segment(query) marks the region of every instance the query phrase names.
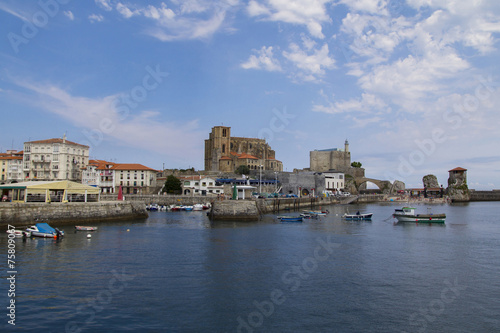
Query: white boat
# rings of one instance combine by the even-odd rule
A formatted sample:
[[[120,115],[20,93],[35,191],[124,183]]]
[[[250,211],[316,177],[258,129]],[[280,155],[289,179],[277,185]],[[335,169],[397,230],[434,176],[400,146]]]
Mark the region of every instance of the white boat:
[[[342,216],[347,220],[371,220],[373,213],[367,213],[361,214],[359,211],[355,214],[348,214],[346,213]]]
[[[411,207],[404,207],[401,209],[396,209],[393,215],[399,222],[428,223],[445,223],[446,215],[443,213],[437,214],[433,214],[429,212],[426,214],[415,214],[415,208]]]
[[[38,223],[34,226],[30,226],[30,227],[26,229],[26,231],[31,233],[31,236],[37,237],[48,238],[55,238],[64,236],[64,231],[60,230],[59,229],[50,227],[47,223]]]
[[[199,211],[203,210],[203,207],[205,207],[201,204],[196,204],[194,205],[193,206],[193,210],[195,211]]]
[[[75,229],[78,231],[96,231],[98,228],[99,227],[87,226],[75,226]]]
[[[13,233],[15,236],[15,238],[31,237],[31,233],[30,231],[14,229],[11,229],[6,231],[8,233]]]

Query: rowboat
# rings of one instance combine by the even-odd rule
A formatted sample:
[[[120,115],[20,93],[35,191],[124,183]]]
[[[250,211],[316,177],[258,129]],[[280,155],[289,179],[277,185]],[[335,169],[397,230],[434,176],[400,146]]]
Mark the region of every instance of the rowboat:
[[[98,229],[98,227],[86,226],[75,226],[75,229],[78,231],[94,231]]]
[[[368,213],[362,214],[359,212],[355,213],[357,214],[348,214],[346,213],[342,216],[347,220],[371,220],[372,218],[373,213]]]
[[[281,221],[279,222],[301,222],[303,221],[303,217],[301,216],[278,216],[277,219]]]
[[[433,214],[429,212],[426,214],[415,214],[415,208],[411,207],[404,207],[401,209],[396,209],[393,215],[399,222],[436,223],[445,223],[446,214],[442,213],[438,214]]]

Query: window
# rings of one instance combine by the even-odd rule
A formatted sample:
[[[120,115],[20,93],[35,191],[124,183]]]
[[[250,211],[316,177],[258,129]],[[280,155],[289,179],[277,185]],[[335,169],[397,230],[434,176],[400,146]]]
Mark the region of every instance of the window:
[[[227,136],[227,129],[222,129],[222,136],[225,137]]]
[[[223,144],[222,147],[222,153],[225,153],[225,144]]]
[[[202,182],[202,186],[206,186],[206,182]]]
[[[190,181],[185,181],[184,184],[184,186],[189,186],[190,185]]]
[[[199,186],[199,182],[195,182],[195,186]]]

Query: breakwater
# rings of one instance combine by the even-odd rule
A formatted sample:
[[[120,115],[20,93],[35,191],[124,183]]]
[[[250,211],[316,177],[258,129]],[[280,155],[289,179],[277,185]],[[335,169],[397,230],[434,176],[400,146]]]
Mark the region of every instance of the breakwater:
[[[218,199],[217,197],[207,196],[192,196],[170,195],[144,195],[130,194],[125,196],[125,201],[135,202],[139,202],[145,205],[153,204],[164,205],[168,206],[171,205],[193,205],[198,203],[202,204],[211,202]],[[101,200],[108,201],[117,201],[117,194],[107,194],[105,195],[101,195]]]
[[[500,201],[500,190],[495,190],[491,191],[471,191],[470,200],[471,201]]]
[[[147,218],[148,214],[143,203],[133,202],[97,202],[93,203],[4,203],[0,204],[0,227],[5,227],[9,224],[14,225],[22,225],[33,224],[35,220],[44,221],[55,224],[78,224],[84,222],[90,222],[94,223],[103,221],[129,219]]]

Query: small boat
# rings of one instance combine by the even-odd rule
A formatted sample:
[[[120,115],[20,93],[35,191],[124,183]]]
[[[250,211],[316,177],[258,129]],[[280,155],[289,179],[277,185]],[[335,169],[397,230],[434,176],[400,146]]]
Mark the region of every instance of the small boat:
[[[347,220],[371,220],[372,218],[373,213],[367,213],[361,214],[359,211],[355,214],[348,214],[346,213],[342,216]]]
[[[170,208],[171,211],[179,211],[181,210],[181,206],[175,205],[171,205]]]
[[[301,216],[278,216],[277,219],[281,221],[279,222],[303,222],[303,217]]]
[[[8,233],[13,233],[16,239],[17,238],[20,238],[29,237],[27,238],[31,237],[31,233],[30,231],[14,229],[12,229],[5,231]]]
[[[191,211],[195,208],[192,206],[181,206],[181,210],[190,211]]]
[[[98,228],[99,227],[85,226],[75,226],[75,229],[78,231],[96,231]]]
[[[48,238],[55,238],[64,236],[64,231],[62,231],[56,228],[53,228],[46,223],[38,223],[34,226],[32,226],[26,229],[26,231],[31,233],[31,236],[37,237]]]
[[[146,207],[146,209],[150,211],[158,211],[159,207],[157,204],[151,204]]]
[[[205,207],[201,204],[196,204],[193,206],[193,210],[195,211],[199,211],[203,210],[203,207]]]
[[[399,222],[406,222],[429,223],[445,223],[446,214],[442,213],[438,214],[433,214],[429,212],[426,214],[415,214],[415,208],[411,207],[404,207],[401,209],[396,209],[393,215]]]

